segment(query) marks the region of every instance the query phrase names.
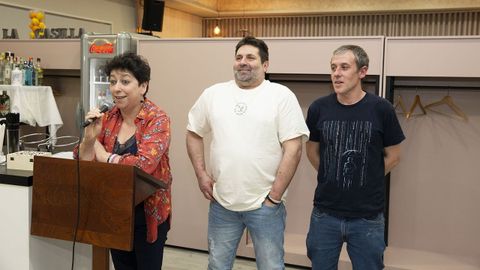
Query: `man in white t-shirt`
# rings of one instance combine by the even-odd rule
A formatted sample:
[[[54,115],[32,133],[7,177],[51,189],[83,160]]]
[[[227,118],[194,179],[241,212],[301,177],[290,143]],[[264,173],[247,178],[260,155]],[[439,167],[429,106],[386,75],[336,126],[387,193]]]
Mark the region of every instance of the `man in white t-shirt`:
[[[296,97],[287,87],[265,80],[265,73],[268,67],[268,48],[264,41],[251,37],[245,37],[236,46],[233,69],[235,80],[213,85],[205,90],[190,110],[188,117],[187,149],[196,174],[201,192],[210,202],[208,232],[209,256],[209,270],[224,270],[232,268],[238,244],[246,227],[253,241],[257,266],[261,270],[269,270],[284,269],[284,252],[283,248],[286,213],[284,203],[287,188],[296,170],[302,152],[302,137],[308,138],[309,133]],[[210,152],[210,171],[206,170],[204,154],[204,138],[209,133],[211,137]]]

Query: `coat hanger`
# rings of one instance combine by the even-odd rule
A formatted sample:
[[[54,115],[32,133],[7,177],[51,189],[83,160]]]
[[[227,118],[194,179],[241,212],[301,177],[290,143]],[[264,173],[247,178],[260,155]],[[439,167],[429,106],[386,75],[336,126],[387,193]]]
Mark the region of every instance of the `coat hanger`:
[[[398,95],[395,103],[394,106],[395,111],[397,111],[397,108],[401,109],[399,113],[405,115],[407,114],[407,110],[405,104],[401,95]]]
[[[419,95],[417,94],[414,99],[412,106],[411,106],[409,111],[406,114],[406,118],[408,119],[412,116],[414,111],[417,106],[420,108],[422,113],[420,114],[425,115],[426,113],[426,112],[425,108],[422,103]]]
[[[443,114],[445,114],[438,111],[433,110],[430,108],[443,105],[447,105],[455,114],[461,118],[466,121],[468,121],[468,118],[466,114],[461,110],[459,106],[457,106],[453,100],[453,98],[449,95],[449,91],[447,91],[447,95],[445,96],[440,100],[429,104],[424,107],[434,112]]]

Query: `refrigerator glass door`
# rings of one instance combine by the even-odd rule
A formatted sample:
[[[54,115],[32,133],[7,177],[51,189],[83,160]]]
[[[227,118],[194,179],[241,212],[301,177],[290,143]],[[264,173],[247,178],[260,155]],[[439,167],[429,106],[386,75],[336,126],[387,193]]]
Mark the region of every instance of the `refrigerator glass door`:
[[[105,74],[104,69],[106,62],[110,59],[102,58],[90,58],[90,68],[89,75],[90,81],[89,83],[91,92],[89,98],[90,109],[97,107],[101,107],[106,102],[112,103],[112,98],[109,89],[109,77]]]

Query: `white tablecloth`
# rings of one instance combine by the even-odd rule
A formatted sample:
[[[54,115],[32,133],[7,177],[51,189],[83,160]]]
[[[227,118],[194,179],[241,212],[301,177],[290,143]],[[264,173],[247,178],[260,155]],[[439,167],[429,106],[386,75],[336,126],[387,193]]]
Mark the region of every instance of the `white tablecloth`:
[[[0,92],[6,90],[8,95],[10,96],[11,112],[20,113],[20,121],[28,124],[32,126],[48,127],[49,129],[50,137],[55,138],[57,130],[64,124],[62,120],[50,86],[22,86],[0,85]]]

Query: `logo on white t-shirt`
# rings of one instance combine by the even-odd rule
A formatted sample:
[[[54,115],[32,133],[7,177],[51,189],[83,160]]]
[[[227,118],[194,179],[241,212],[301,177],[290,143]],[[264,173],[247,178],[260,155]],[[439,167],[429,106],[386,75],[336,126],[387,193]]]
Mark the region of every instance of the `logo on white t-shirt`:
[[[237,102],[235,105],[234,110],[235,114],[240,115],[246,114],[244,113],[246,112],[248,107],[246,103],[244,102]]]

